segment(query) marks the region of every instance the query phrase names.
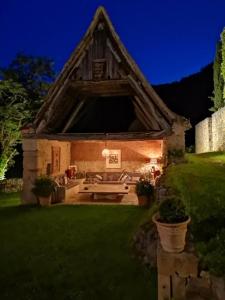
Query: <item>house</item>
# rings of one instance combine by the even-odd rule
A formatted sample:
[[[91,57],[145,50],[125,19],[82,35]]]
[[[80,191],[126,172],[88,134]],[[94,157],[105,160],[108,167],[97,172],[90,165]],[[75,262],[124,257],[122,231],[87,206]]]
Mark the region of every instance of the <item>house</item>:
[[[99,6],[85,35],[69,59],[58,77],[50,89],[46,100],[38,113],[32,126],[23,131],[24,170],[23,177],[24,182],[23,201],[27,203],[36,201],[31,192],[32,184],[37,175],[44,174],[56,176],[64,173],[70,165],[75,165],[79,172],[120,172],[124,169],[130,172],[145,170],[152,164],[160,168],[165,164],[168,151],[172,149],[184,150],[185,144],[185,131],[189,125],[188,121],[170,110],[155,92],[125,48],[115,30],[104,8]]]

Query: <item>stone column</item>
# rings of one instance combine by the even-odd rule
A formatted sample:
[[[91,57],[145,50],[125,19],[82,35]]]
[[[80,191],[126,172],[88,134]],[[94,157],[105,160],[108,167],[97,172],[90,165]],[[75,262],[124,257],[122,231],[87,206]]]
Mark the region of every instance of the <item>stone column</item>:
[[[31,190],[33,186],[33,183],[35,179],[39,174],[38,163],[38,145],[37,140],[33,139],[23,139],[23,182],[22,199],[22,203],[24,204],[28,204],[37,203],[37,200]]]
[[[158,245],[157,254],[158,281],[158,300],[168,300],[173,299],[186,300],[186,287],[188,278],[192,277],[196,278],[198,271],[198,260],[195,254],[191,251],[185,251],[181,253],[169,253],[164,251],[160,245]]]

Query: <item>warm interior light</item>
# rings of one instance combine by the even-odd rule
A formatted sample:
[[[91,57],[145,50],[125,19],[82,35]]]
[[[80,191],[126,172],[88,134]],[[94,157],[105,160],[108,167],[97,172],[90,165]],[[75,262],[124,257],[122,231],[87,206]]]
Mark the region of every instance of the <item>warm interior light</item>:
[[[104,148],[102,152],[102,156],[104,157],[108,157],[109,155],[109,149],[105,148]]]
[[[157,158],[150,158],[150,164],[153,165],[157,165],[158,161]]]

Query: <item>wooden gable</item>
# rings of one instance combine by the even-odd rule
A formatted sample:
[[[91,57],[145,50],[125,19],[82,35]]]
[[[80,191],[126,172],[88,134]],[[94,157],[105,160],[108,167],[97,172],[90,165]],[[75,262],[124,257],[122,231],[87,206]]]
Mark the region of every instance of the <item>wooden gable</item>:
[[[87,80],[100,81],[116,79],[121,79],[120,69],[120,64],[122,60],[119,56],[112,43],[109,37],[109,30],[107,30],[107,25],[102,19],[96,27],[93,33],[93,37],[89,45],[85,51],[85,54],[79,65],[73,75],[73,79],[78,80]]]
[[[173,123],[177,118],[181,118],[170,110],[159,97],[147,81],[121,42],[104,8],[100,7],[97,11],[92,22],[83,39],[65,65],[61,73],[49,91],[47,98],[38,114],[34,123],[37,133],[62,133],[71,132],[71,130],[79,130],[73,132],[90,132],[91,126],[84,129],[84,125],[102,117],[104,110],[101,110],[101,101],[108,101],[108,105],[115,99],[119,104],[131,101],[135,116],[135,119],[120,131],[130,131],[153,132],[154,136],[158,134],[160,136],[170,134]],[[126,107],[120,106],[124,113],[124,118],[130,119],[126,114]],[[102,132],[110,132],[108,128],[103,124]],[[109,105],[109,113],[112,113],[112,109]],[[91,112],[96,113],[90,118]],[[101,132],[99,129],[93,132]],[[133,125],[139,123],[136,127]]]

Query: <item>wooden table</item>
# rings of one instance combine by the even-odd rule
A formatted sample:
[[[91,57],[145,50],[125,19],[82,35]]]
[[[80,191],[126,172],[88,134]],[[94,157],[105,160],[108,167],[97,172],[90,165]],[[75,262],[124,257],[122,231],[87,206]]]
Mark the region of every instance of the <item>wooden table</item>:
[[[130,187],[125,184],[85,184],[80,186],[79,193],[83,193],[92,194],[94,199],[97,200],[98,200],[102,198],[112,200],[116,199],[118,195],[124,194],[128,194],[130,189]]]

